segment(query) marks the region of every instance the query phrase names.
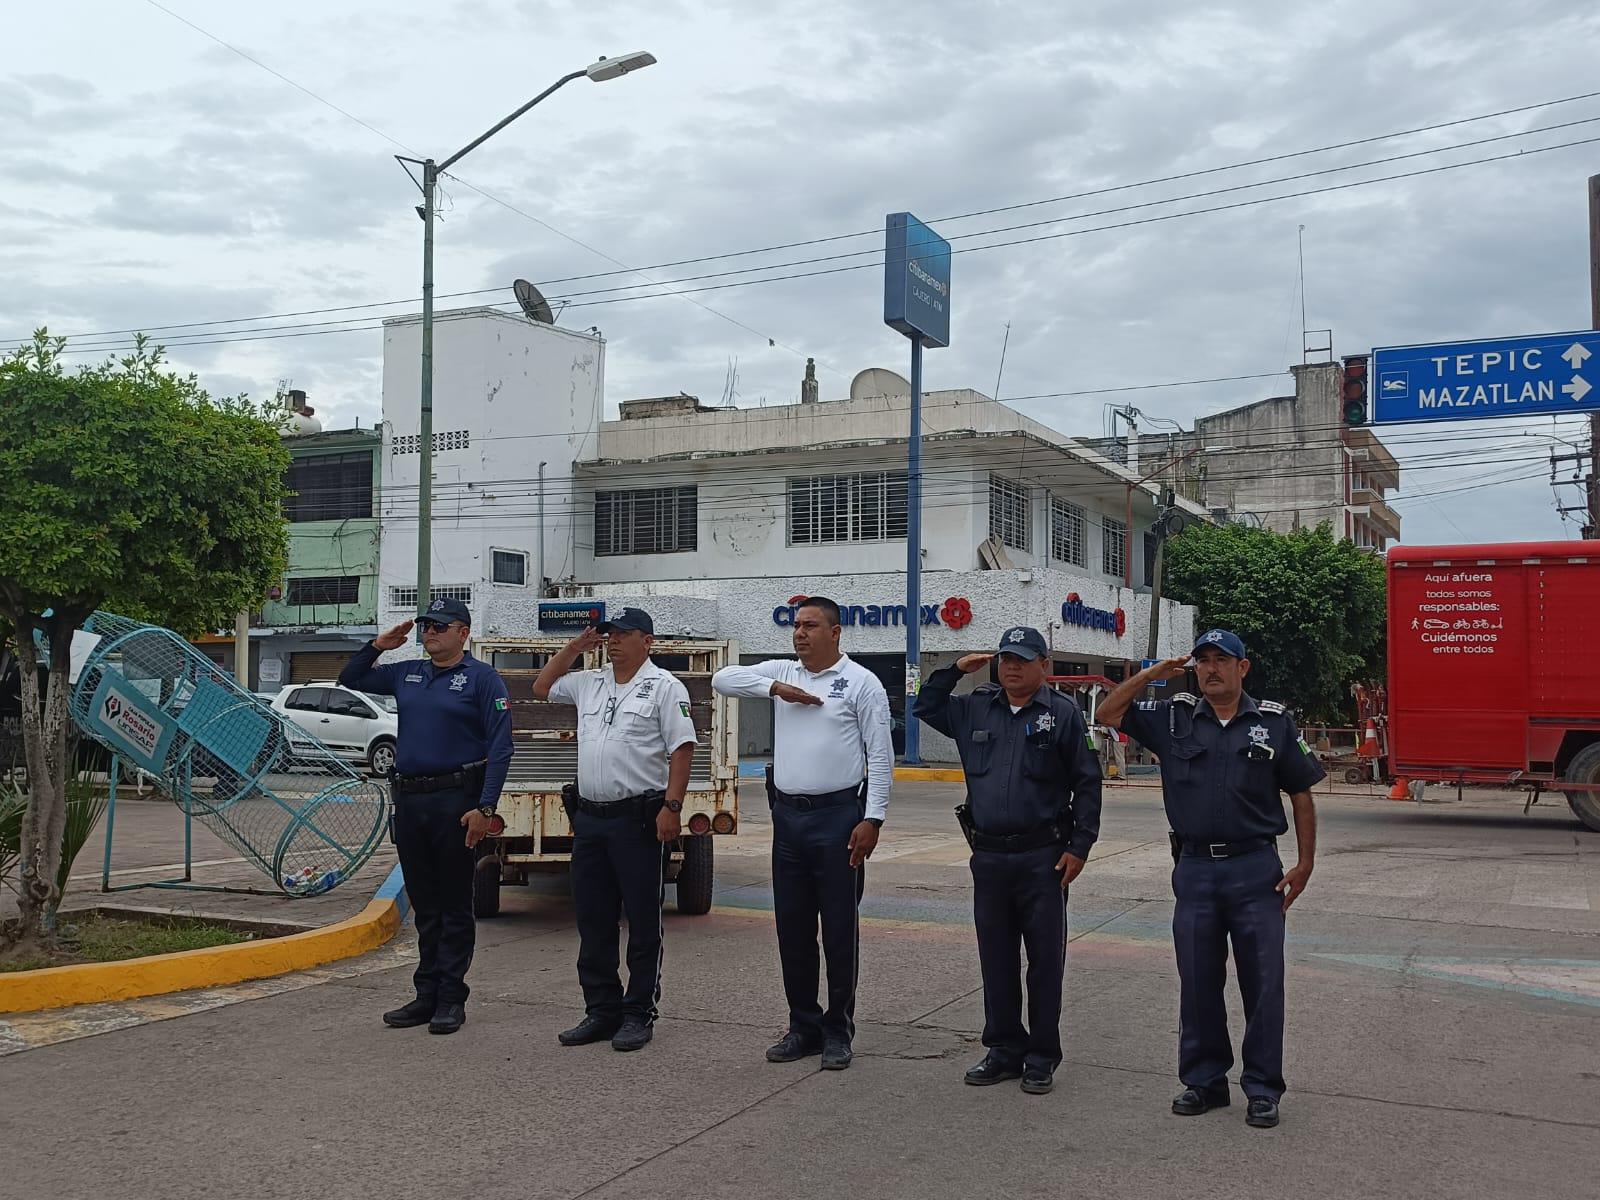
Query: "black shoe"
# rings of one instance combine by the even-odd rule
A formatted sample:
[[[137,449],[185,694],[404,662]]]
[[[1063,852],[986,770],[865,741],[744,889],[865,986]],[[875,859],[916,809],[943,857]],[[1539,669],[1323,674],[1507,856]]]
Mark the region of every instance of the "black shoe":
[[[617,1031],[620,1025],[620,1019],[587,1015],[579,1024],[558,1034],[558,1040],[562,1046],[580,1046],[610,1039]]]
[[[1049,1093],[1053,1088],[1053,1072],[1037,1066],[1026,1066],[1023,1072],[1021,1088],[1025,1093],[1041,1095]]]
[[[436,1010],[428,1026],[430,1034],[451,1034],[460,1029],[465,1022],[465,1009],[463,1003],[441,1003]]]
[[[1250,1126],[1260,1128],[1273,1128],[1279,1124],[1279,1106],[1277,1101],[1269,1097],[1251,1097],[1248,1103],[1246,1123]]]
[[[408,1028],[429,1023],[433,1016],[437,1006],[435,1000],[418,997],[402,1007],[384,1013],[382,1019],[386,1025],[396,1028]]]
[[[1188,1116],[1199,1115],[1216,1108],[1227,1107],[1230,1103],[1230,1095],[1226,1090],[1213,1092],[1191,1087],[1187,1088],[1173,1100],[1171,1107],[1175,1114]]]
[[[630,1015],[624,1018],[620,1027],[611,1039],[612,1049],[619,1051],[634,1051],[642,1048],[653,1039],[653,1028],[651,1023],[637,1016]]]
[[[990,1053],[979,1063],[965,1072],[964,1079],[966,1084],[977,1086],[987,1086],[1018,1078],[1024,1074],[1020,1065],[1010,1064]]]
[[[820,1070],[843,1070],[849,1067],[853,1058],[853,1053],[850,1043],[840,1039],[829,1039],[825,1041],[821,1057]]]
[[[821,1043],[791,1029],[777,1042],[766,1050],[766,1060],[775,1063],[784,1063],[796,1061],[809,1056],[821,1053],[823,1048]]]

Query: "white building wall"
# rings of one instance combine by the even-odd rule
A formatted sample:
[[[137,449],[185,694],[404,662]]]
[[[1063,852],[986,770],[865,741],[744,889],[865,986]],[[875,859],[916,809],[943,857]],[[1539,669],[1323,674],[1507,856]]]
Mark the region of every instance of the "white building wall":
[[[593,525],[573,507],[573,462],[594,455],[603,402],[604,343],[598,336],[560,329],[488,308],[441,313],[436,317],[434,341],[434,488],[431,574],[433,586],[471,586],[476,628],[483,633],[498,632],[503,616],[529,606],[537,590],[539,464],[544,462],[545,576],[570,578],[576,566],[574,530],[587,540]],[[385,323],[382,472],[383,545],[380,560],[379,623],[386,626],[416,614],[409,607],[392,604],[392,588],[416,585],[417,486],[420,457],[415,451],[396,453],[396,440],[417,435],[420,418],[420,318],[405,318]],[[493,549],[527,553],[526,586],[492,584]]]

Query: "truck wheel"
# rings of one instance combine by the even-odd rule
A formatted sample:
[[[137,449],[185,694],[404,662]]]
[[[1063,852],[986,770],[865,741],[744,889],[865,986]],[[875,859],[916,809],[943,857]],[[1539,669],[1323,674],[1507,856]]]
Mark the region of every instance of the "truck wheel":
[[[1595,785],[1600,783],[1600,741],[1584,747],[1570,762],[1565,773],[1565,779],[1571,782]],[[1566,793],[1569,805],[1573,812],[1584,825],[1591,830],[1600,832],[1600,792],[1572,790]]]
[[[1357,767],[1350,767],[1345,770],[1344,775],[1344,781],[1348,784],[1360,784],[1365,778],[1363,771]]]
[[[478,918],[488,918],[498,916],[500,911],[500,891],[501,881],[499,860],[494,851],[494,841],[486,837],[477,847],[472,890],[473,915]]]
[[[708,835],[686,835],[682,838],[683,858],[676,879],[678,912],[687,915],[703,915],[711,908],[713,887],[713,838]]]

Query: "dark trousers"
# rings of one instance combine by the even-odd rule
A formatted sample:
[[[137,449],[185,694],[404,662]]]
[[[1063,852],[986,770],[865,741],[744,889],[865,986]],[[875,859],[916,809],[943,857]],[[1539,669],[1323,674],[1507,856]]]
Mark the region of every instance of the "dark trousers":
[[[587,1014],[612,1023],[630,1015],[651,1023],[656,1019],[664,945],[662,915],[664,882],[662,845],[655,839],[653,811],[648,822],[640,817],[620,816],[608,819],[575,809],[571,814],[574,836],[570,876],[580,942],[577,966]],[[627,960],[629,975],[626,993],[619,977],[619,921],[625,913],[628,924]]]
[[[974,914],[984,994],[985,1023],[981,1043],[1009,1065],[1037,1066],[1053,1072],[1063,1058],[1060,1033],[1066,933],[1066,897],[1056,865],[1062,852],[1060,846],[1050,845],[1016,853],[975,850],[969,860],[974,881]],[[1021,948],[1027,952],[1026,980],[1028,1023],[1024,1028]]]
[[[802,809],[780,802],[773,802],[773,884],[776,930],[791,1030],[811,1040],[831,1038],[852,1041],[859,949],[858,907],[864,889],[865,867],[850,868],[848,842],[864,811],[860,800],[818,809]],[[820,963],[818,942],[819,920],[821,933],[821,955],[827,966],[827,1010],[818,1001]]]
[[[461,815],[478,804],[477,788],[470,793],[460,788],[427,793],[394,792],[394,832],[397,851],[418,934],[420,961],[413,975],[417,997],[442,1004],[465,1002],[470,992],[465,980],[476,942],[471,890],[476,855],[466,847]]]
[[[1284,961],[1285,918],[1281,895],[1273,890],[1284,874],[1276,849],[1269,847],[1233,858],[1217,860],[1186,854],[1179,859],[1173,877],[1175,904],[1173,930],[1180,981],[1179,1079],[1188,1087],[1224,1092],[1233,1059],[1224,1003],[1228,948],[1231,941],[1245,1015],[1240,1085],[1247,1096],[1277,1098],[1283,1093]]]

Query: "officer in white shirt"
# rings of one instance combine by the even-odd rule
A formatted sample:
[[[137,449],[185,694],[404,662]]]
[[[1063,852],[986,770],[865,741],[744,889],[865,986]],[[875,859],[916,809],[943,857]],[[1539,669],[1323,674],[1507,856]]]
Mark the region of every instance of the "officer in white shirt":
[[[586,1018],[558,1036],[562,1045],[573,1046],[609,1039],[616,1051],[638,1050],[651,1040],[660,995],[664,844],[676,840],[696,741],[687,690],[681,681],[649,660],[654,621],[642,609],[625,608],[616,617],[575,637],[543,667],[532,688],[535,697],[576,706],[579,760],[577,785],[564,790],[563,798],[574,832],[570,878],[580,938],[578,972],[586,1007]],[[605,639],[610,663],[603,669],[571,671],[584,653]],[[625,993],[619,978],[619,918],[624,912],[628,921],[628,985]]]
[[[773,817],[773,885],[778,944],[790,1016],[788,1033],[765,1053],[770,1062],[791,1062],[820,1052],[822,1069],[839,1070],[851,1065],[858,961],[858,908],[864,885],[864,861],[873,853],[886,812],[893,771],[891,720],[887,695],[879,679],[840,651],[841,622],[838,606],[826,597],[810,597],[798,604],[792,638],[799,661],[773,660],[752,666],[727,666],[713,675],[712,686],[718,693],[745,698],[775,697],[774,762],[766,779]],[[818,918],[827,972],[827,1010],[819,1002]]]

